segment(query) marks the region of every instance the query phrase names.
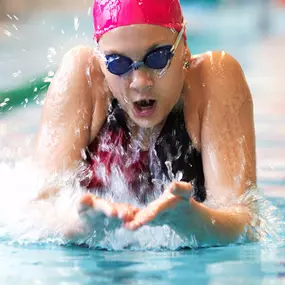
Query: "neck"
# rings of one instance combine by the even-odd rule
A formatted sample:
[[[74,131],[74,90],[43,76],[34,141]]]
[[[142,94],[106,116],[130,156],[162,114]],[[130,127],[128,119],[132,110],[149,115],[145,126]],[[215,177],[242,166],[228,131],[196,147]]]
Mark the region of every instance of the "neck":
[[[129,120],[128,121],[128,127],[130,131],[131,135],[131,141],[141,149],[146,150],[147,150],[156,143],[156,141],[163,127],[165,122],[163,122],[160,124],[151,128],[143,128],[138,126],[134,123]]]

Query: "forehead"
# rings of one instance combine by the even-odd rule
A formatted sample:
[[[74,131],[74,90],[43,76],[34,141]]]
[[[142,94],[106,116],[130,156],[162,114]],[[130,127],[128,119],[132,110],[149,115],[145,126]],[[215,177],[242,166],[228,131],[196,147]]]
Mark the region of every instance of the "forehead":
[[[139,50],[145,51],[150,47],[155,45],[166,44],[173,44],[177,36],[177,32],[164,27],[152,25],[138,24],[137,25],[133,25],[121,27],[112,30],[108,32],[102,36],[99,42],[99,49],[104,52],[124,52],[126,51],[131,52],[135,52]]]

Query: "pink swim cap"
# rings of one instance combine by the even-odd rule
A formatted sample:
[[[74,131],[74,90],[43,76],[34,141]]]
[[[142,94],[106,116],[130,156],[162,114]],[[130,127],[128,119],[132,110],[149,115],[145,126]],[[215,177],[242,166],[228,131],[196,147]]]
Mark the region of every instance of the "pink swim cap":
[[[148,24],[157,25],[173,29],[180,33],[183,25],[183,16],[179,0],[95,0],[93,9],[94,27],[94,37],[98,42],[102,35],[109,31],[118,27],[136,24]],[[186,33],[184,33],[184,37],[186,40]]]

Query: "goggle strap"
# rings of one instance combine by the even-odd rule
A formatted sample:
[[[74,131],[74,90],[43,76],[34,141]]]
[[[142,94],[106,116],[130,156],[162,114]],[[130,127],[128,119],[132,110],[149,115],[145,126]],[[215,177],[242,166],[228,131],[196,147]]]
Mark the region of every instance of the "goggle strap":
[[[178,46],[185,30],[186,26],[186,21],[184,20],[182,24],[182,28],[178,35],[178,36],[170,51],[170,52],[174,54],[176,49],[177,49]]]

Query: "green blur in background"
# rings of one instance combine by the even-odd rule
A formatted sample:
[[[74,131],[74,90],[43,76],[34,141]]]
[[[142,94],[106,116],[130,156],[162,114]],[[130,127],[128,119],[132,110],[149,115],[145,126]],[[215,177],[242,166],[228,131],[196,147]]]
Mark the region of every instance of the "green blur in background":
[[[93,32],[91,7],[94,0],[75,0],[71,1],[65,0],[52,1],[36,0],[0,0],[0,114],[14,107],[33,102],[46,92],[52,77],[64,53],[73,46],[80,44],[94,46],[92,39]],[[278,34],[278,25],[285,31],[284,23],[285,13],[278,15],[282,0],[254,0],[250,1],[240,0],[180,0],[183,7],[188,24],[187,28],[188,42],[192,55],[210,50],[225,50],[233,55],[238,59],[245,59],[242,63],[243,67],[250,63],[247,59],[248,47],[256,45],[259,41]],[[74,27],[74,19],[78,19],[79,27],[77,31]],[[275,9],[274,13],[270,12]]]

